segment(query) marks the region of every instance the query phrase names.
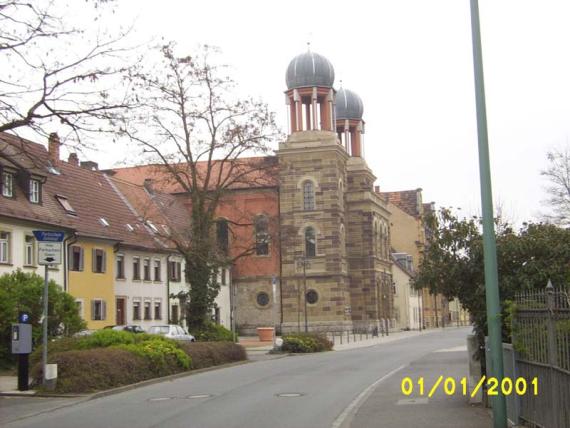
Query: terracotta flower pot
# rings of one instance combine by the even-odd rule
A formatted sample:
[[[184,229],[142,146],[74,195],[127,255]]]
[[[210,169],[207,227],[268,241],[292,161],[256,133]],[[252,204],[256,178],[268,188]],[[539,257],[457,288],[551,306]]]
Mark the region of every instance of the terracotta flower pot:
[[[270,327],[260,327],[256,329],[260,341],[272,341],[273,339],[274,328]]]

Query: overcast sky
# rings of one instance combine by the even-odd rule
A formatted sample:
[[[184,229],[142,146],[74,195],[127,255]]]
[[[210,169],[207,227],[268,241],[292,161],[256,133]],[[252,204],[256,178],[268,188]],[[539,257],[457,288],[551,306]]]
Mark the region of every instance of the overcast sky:
[[[285,99],[285,71],[290,60],[307,49],[307,41],[311,41],[311,49],[327,57],[335,67],[335,88],[341,79],[344,87],[358,93],[363,100],[366,131],[364,138],[366,161],[378,177],[377,184],[386,191],[422,188],[425,202],[434,201],[439,205],[459,207],[467,214],[480,213],[476,123],[472,58],[469,0],[285,1],[160,1],[122,0],[115,14],[125,22],[135,20],[139,37],[163,36],[191,53],[199,43],[218,45],[223,51],[222,59],[231,66],[243,93],[262,97],[278,115],[283,130],[287,130]],[[569,0],[480,0],[483,52],[494,199],[502,204],[508,217],[517,222],[532,219],[540,212],[546,183],[539,174],[546,165],[546,150],[567,145],[570,134],[570,6]],[[107,153],[95,154],[102,166],[112,166],[114,161]]]

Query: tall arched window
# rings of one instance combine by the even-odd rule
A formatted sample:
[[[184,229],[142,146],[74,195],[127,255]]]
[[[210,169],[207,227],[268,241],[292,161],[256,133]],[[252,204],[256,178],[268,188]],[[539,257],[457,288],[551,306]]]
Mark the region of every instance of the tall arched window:
[[[316,255],[316,236],[315,229],[310,226],[305,229],[305,256],[308,257],[315,257]]]
[[[229,243],[229,229],[227,220],[223,219],[216,220],[216,234],[218,247],[224,254],[228,255]]]
[[[256,255],[269,255],[269,243],[268,222],[268,217],[264,215],[260,215],[256,217],[254,226],[255,228],[255,235]]]
[[[305,211],[315,210],[315,198],[314,183],[310,180],[306,180],[303,184],[303,206]]]

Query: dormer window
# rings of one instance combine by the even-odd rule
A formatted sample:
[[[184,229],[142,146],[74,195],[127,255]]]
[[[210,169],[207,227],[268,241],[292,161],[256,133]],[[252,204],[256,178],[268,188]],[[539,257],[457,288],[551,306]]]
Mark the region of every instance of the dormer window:
[[[76,215],[76,213],[74,209],[66,197],[60,195],[56,195],[56,198],[60,204],[68,214]]]
[[[13,197],[13,174],[7,172],[3,172],[2,175],[2,195],[5,197]]]
[[[30,179],[29,182],[29,201],[32,203],[39,204],[41,201],[41,185],[40,181],[34,179]]]

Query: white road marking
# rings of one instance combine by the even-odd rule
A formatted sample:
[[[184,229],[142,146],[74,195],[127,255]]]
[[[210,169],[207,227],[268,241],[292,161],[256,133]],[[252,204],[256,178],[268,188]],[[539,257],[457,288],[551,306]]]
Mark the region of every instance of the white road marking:
[[[403,365],[391,371],[377,380],[360,393],[344,410],[333,422],[330,428],[340,428],[344,423],[350,414],[358,408],[362,403],[367,396],[373,392],[373,391],[380,383],[404,368],[407,365]]]
[[[432,352],[436,353],[453,352],[467,351],[467,346],[465,345],[460,345],[460,346],[449,348],[440,349]]]

